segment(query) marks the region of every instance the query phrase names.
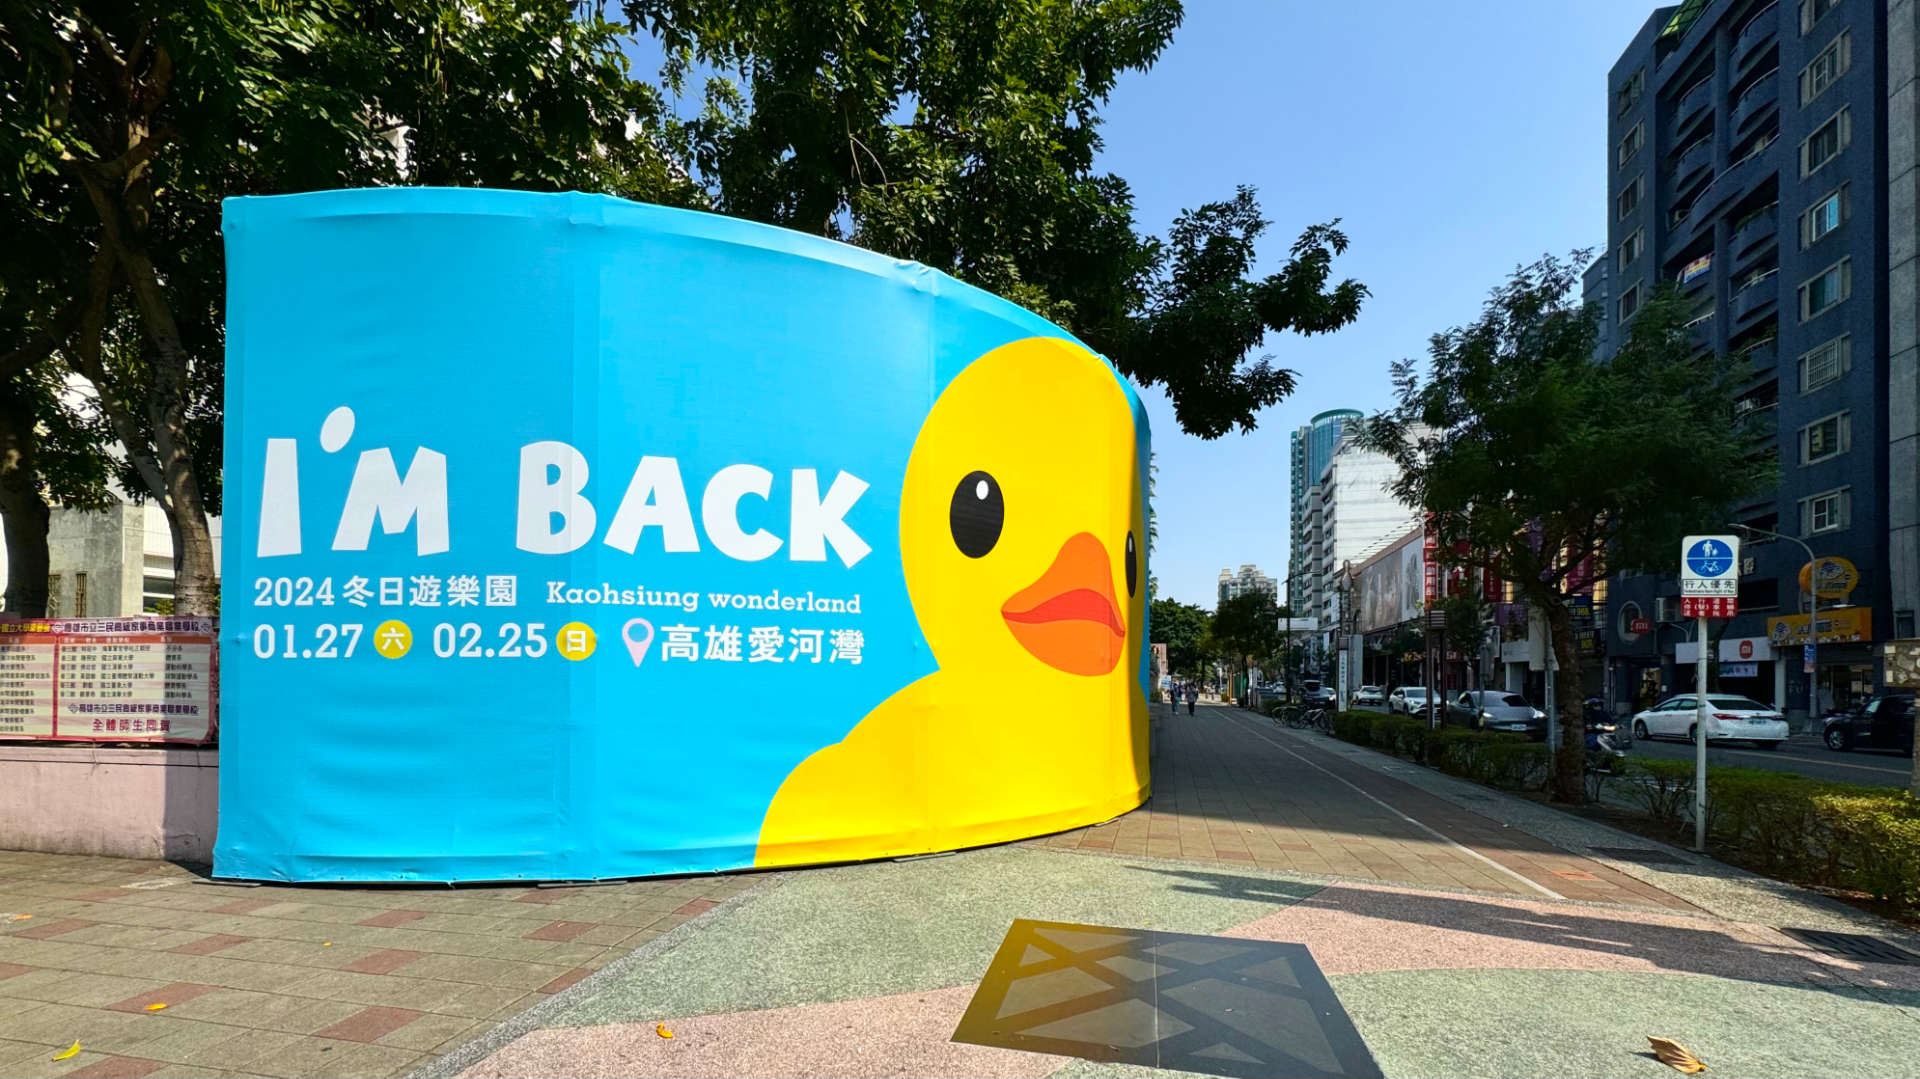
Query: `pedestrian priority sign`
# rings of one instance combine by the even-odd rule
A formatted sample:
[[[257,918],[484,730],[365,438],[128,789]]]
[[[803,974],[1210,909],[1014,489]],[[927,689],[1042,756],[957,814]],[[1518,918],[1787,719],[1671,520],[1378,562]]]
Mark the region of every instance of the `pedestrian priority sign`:
[[[1687,536],[1683,541],[1681,563],[1681,594],[1683,601],[1690,598],[1711,598],[1724,601],[1728,607],[1737,599],[1739,583],[1739,539],[1730,535]],[[1716,615],[1722,605],[1715,603]],[[1729,609],[1721,618],[1730,615]]]

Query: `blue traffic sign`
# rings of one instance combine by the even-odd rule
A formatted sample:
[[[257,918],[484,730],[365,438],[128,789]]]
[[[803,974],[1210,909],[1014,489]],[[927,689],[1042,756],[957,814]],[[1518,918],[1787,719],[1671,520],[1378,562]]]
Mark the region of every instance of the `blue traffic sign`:
[[[1727,575],[1733,567],[1733,556],[1731,548],[1725,543],[1715,539],[1707,538],[1694,543],[1686,552],[1685,559],[1688,569],[1700,577],[1713,578]]]
[[[1803,662],[1807,664],[1811,664],[1815,662],[1815,644],[1809,643],[1803,646]]]

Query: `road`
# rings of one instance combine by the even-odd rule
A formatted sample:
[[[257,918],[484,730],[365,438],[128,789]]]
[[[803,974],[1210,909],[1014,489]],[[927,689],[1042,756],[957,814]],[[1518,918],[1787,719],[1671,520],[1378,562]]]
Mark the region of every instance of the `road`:
[[[1709,764],[1725,766],[1760,768],[1797,773],[1821,780],[1904,788],[1912,781],[1913,762],[1907,757],[1894,753],[1874,751],[1835,752],[1816,742],[1795,740],[1773,751],[1763,751],[1739,742],[1729,746],[1708,745]],[[1694,754],[1692,743],[1676,741],[1635,740],[1632,749],[1633,756],[1691,760]]]

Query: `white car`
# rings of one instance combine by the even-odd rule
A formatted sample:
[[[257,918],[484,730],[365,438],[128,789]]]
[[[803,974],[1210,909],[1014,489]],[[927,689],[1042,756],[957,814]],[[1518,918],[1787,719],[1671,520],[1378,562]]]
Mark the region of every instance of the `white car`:
[[[1428,692],[1424,687],[1404,686],[1395,689],[1387,699],[1389,713],[1415,715],[1424,714],[1428,708]]]
[[[1750,741],[1760,749],[1773,750],[1788,739],[1789,728],[1785,717],[1776,709],[1744,697],[1707,694],[1707,741]],[[1691,742],[1695,736],[1698,697],[1680,694],[1634,716],[1632,722],[1633,736],[1638,739],[1679,738]]]
[[[1352,699],[1352,704],[1356,707],[1379,707],[1385,705],[1385,694],[1382,687],[1373,685],[1362,685],[1355,693]]]

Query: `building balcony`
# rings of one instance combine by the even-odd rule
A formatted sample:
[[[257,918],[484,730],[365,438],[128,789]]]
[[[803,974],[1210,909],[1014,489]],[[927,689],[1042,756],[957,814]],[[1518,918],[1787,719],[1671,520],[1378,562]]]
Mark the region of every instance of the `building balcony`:
[[[1776,38],[1778,15],[1778,2],[1768,5],[1755,14],[1741,30],[1736,37],[1731,56],[1732,63],[1737,66],[1746,62],[1764,45],[1771,44]]]
[[[1779,74],[1778,69],[1763,76],[1746,90],[1735,103],[1731,115],[1732,128],[1736,133],[1744,130],[1748,123],[1767,109],[1777,105],[1779,90]]]
[[[1711,165],[1713,154],[1713,144],[1711,137],[1698,140],[1679,154],[1675,160],[1671,175],[1676,192],[1681,191],[1702,169]]]
[[[1750,279],[1732,295],[1729,305],[1732,320],[1737,324],[1759,313],[1778,301],[1778,270],[1771,270],[1755,279]]]
[[[1778,217],[1778,204],[1766,208],[1756,215],[1739,224],[1730,237],[1729,250],[1738,265],[1739,258],[1758,249],[1766,242],[1777,239]]]
[[[1741,359],[1754,377],[1775,372],[1777,364],[1777,338],[1770,338],[1748,347],[1741,353]]]
[[[1713,348],[1716,318],[1716,311],[1709,310],[1686,323],[1684,328],[1689,334],[1692,342],[1696,348]]]
[[[1673,114],[1673,126],[1676,131],[1683,129],[1688,122],[1701,114],[1701,110],[1711,103],[1711,77],[1702,80],[1680,97]]]

